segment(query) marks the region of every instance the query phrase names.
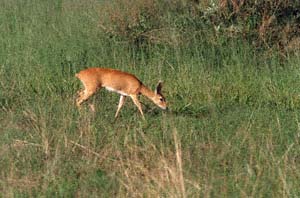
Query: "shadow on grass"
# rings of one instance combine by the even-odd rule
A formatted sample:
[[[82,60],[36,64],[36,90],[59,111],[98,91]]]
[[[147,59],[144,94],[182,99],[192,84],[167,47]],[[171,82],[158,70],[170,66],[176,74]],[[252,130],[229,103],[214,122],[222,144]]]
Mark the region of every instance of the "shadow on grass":
[[[162,110],[158,108],[151,108],[153,109],[148,108],[145,110],[148,115],[154,116],[158,116],[163,111],[167,114],[175,116],[181,116],[193,118],[199,119],[206,118],[211,116],[215,110],[214,108],[210,107],[202,107],[198,109],[197,109],[190,107],[183,107],[185,108],[174,109]]]

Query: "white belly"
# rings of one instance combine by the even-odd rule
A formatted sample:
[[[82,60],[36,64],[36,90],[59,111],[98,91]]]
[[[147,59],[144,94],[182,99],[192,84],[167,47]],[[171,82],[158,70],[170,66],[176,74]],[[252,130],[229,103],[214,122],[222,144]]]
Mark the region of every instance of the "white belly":
[[[109,91],[115,92],[125,96],[128,96],[128,94],[119,90],[117,90],[111,87],[106,86],[105,88]]]

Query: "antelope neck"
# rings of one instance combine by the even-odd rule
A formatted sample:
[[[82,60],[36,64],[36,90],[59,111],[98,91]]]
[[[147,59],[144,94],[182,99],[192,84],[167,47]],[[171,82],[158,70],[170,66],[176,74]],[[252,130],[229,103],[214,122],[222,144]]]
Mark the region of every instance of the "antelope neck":
[[[150,99],[154,98],[155,94],[156,95],[153,91],[146,87],[147,86],[142,85],[140,91],[141,94],[149,98]]]

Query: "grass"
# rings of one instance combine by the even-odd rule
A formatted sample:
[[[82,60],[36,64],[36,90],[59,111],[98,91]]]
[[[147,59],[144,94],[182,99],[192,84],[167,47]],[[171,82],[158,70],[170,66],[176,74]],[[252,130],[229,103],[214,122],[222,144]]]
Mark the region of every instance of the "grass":
[[[148,51],[135,50],[114,39],[107,39],[97,25],[101,3],[92,0],[88,3],[77,1],[62,1],[48,2],[36,0],[32,1],[11,1],[5,0],[0,3],[0,26],[1,32],[0,61],[0,187],[1,197],[73,197],[113,197],[225,197],[296,197],[300,196],[299,185],[300,169],[299,164],[299,114],[300,104],[299,57],[295,56],[283,61],[274,54],[268,58],[263,57],[249,46],[237,41],[229,41],[223,38],[215,38],[216,42],[209,43],[203,38],[196,40],[194,45],[180,48],[156,47],[149,47]],[[170,111],[164,112],[155,107],[149,100],[141,97],[147,122],[142,120],[135,106],[128,100],[117,121],[113,121],[119,95],[102,91],[92,99],[98,110],[93,114],[86,105],[82,111],[78,111],[74,104],[76,92],[81,85],[74,77],[74,73],[89,66],[103,66],[117,68],[134,73],[147,85],[153,88],[161,78],[166,83],[163,91],[169,103]]]

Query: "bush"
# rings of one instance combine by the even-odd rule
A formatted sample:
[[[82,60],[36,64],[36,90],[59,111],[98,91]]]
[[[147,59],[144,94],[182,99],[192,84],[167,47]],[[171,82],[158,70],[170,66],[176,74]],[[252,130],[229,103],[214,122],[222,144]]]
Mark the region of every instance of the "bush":
[[[256,1],[236,0],[219,0],[219,9],[210,17],[214,18],[213,22],[215,26],[223,26],[228,35],[243,36],[252,42],[258,47],[263,47],[266,49],[275,48],[285,52],[292,50],[299,44],[300,34],[299,21],[300,23],[300,2],[291,0],[282,1],[280,0],[260,0]]]
[[[152,36],[154,31],[158,31],[162,27],[163,27],[160,15],[160,11],[155,0],[121,0],[113,3],[109,2],[104,5],[102,9],[106,9],[101,12],[100,26],[109,37],[114,37],[121,40],[126,41],[132,44],[139,45],[152,42],[159,40],[159,38]]]
[[[100,21],[100,26],[109,37],[113,37],[120,41],[125,41],[139,47],[145,44],[159,44],[173,46],[190,43],[188,39],[193,38],[201,32],[201,37],[207,37],[208,42],[214,43],[213,38],[220,35],[230,38],[241,38],[252,44],[257,48],[266,50],[271,49],[277,49],[285,53],[299,49],[300,39],[300,2],[291,0],[259,0],[255,1],[237,0],[220,0],[216,2],[212,1],[182,0],[169,1],[149,0],[117,0],[119,1],[109,2],[102,6]]]

